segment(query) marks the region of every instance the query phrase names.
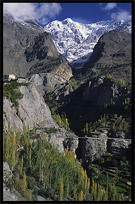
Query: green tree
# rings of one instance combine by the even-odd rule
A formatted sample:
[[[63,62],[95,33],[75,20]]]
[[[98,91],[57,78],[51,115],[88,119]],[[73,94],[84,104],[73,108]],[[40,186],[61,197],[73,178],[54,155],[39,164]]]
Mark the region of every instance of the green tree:
[[[86,132],[87,135],[89,132],[89,126],[87,122],[85,126]]]

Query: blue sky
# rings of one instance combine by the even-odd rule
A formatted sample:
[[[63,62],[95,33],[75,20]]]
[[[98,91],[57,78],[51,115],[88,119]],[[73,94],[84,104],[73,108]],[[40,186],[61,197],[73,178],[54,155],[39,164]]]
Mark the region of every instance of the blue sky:
[[[66,18],[71,18],[76,21],[78,22],[85,23],[89,23],[113,19],[121,20],[122,19],[126,20],[130,19],[131,15],[131,3],[114,3],[110,2],[112,3],[4,3],[3,7],[4,9],[4,13],[7,13],[13,16],[16,20],[20,21],[24,21],[27,19],[32,19],[36,20],[39,24],[43,26],[50,22],[54,20],[58,20],[62,21]]]
[[[95,22],[104,20],[108,20],[111,19],[111,15],[114,13],[116,13],[116,15],[126,11],[127,13],[128,11],[130,16],[131,14],[131,4],[129,3],[107,3],[98,4],[100,3],[61,3],[62,10],[63,10],[57,18],[58,20],[62,20],[70,16],[70,18],[77,20],[81,22],[87,23],[91,22]],[[112,6],[109,6],[110,5]],[[128,16],[128,13],[127,14]]]

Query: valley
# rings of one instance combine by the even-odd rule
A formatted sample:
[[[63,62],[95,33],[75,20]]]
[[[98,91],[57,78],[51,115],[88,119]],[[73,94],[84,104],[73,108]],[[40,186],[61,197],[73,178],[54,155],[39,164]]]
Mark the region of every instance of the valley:
[[[5,16],[4,19],[4,33],[3,102],[3,167],[4,171],[3,184],[3,193],[4,201],[119,201],[131,201],[132,174],[131,170],[132,164],[131,148],[132,150],[132,121],[131,117],[132,107],[132,97],[131,92],[132,88],[131,61],[131,31],[129,22],[99,22],[95,24],[82,25],[73,21],[69,18],[62,21],[63,22],[55,21],[49,24],[43,29],[35,21],[27,21],[26,23],[16,22]],[[74,67],[74,62],[86,55],[88,56]],[[72,35],[69,35],[69,27],[75,35],[71,42]],[[60,44],[59,39],[62,34],[64,41]],[[90,36],[89,32],[93,27],[93,32]],[[82,52],[86,49],[86,43],[88,46],[86,53]],[[73,47],[79,51],[81,55],[74,50]],[[81,66],[81,69],[75,70]]]

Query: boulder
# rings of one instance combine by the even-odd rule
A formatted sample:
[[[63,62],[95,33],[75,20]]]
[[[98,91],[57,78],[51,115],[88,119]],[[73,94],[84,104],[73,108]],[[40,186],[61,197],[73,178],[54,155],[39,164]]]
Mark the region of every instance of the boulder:
[[[108,152],[109,152],[114,156],[119,158],[124,154],[131,144],[131,139],[127,140],[121,139],[123,140],[119,139],[111,139],[113,140],[109,140],[108,143]]]
[[[105,155],[105,154],[107,150],[107,139],[106,137],[102,137],[102,139],[98,138],[96,139],[92,138],[82,139],[82,158],[84,162],[90,162],[94,161],[94,160],[99,158],[104,155]]]

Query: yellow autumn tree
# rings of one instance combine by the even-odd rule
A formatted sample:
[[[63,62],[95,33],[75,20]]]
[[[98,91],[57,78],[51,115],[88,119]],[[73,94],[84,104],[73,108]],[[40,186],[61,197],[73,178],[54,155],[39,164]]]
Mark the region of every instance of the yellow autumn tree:
[[[14,134],[12,137],[11,145],[12,143],[11,156],[11,163],[12,171],[13,169],[16,165],[18,160],[17,157],[16,153],[17,149],[16,142],[16,137]]]
[[[58,123],[61,128],[62,126],[62,121],[60,115],[58,113],[57,117]]]
[[[14,147],[16,143],[16,139],[15,135],[12,136],[13,143]]]
[[[23,188],[26,189],[27,188],[26,175],[24,171],[23,180]]]
[[[85,173],[83,168],[81,168],[81,174],[84,181],[84,175]]]
[[[43,123],[43,127],[45,127],[45,118],[44,116]]]
[[[62,201],[63,201],[64,193],[64,189],[63,178],[61,177],[59,181],[59,200]]]
[[[89,190],[90,186],[90,178],[87,178],[87,187]]]
[[[69,131],[70,130],[69,125],[68,119],[66,117],[65,119],[66,127]]]
[[[94,188],[94,201],[97,201],[97,183],[95,181]]]
[[[83,201],[83,199],[84,195],[82,190],[81,190],[78,197],[78,201]]]
[[[102,201],[102,188],[100,184],[98,184],[98,190],[97,197],[97,201]]]
[[[69,177],[67,177],[66,182],[66,196],[70,195],[69,194]]]
[[[72,151],[67,151],[65,148],[65,155],[70,163],[73,165],[75,164],[75,159],[74,152]]]
[[[103,188],[102,192],[103,190],[103,195],[102,200],[104,201],[108,201],[108,191]]]
[[[20,127],[16,134],[17,145],[18,144],[20,144],[21,132],[21,130]]]
[[[21,159],[20,170],[20,175],[22,175],[23,163],[23,155]]]

